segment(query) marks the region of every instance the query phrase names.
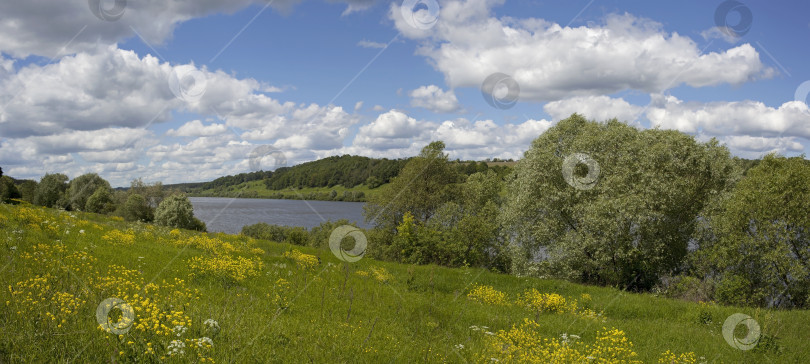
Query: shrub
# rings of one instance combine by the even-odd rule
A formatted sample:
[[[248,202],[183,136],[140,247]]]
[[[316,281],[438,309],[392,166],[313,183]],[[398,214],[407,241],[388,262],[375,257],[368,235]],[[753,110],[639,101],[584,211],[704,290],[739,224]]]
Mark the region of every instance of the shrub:
[[[112,194],[110,193],[110,189],[103,186],[97,188],[93,194],[87,199],[85,206],[86,211],[89,212],[106,214],[111,212],[115,210],[115,206],[112,198]]]
[[[264,223],[256,223],[258,224],[248,225],[243,227],[241,233],[243,235],[258,239],[268,240],[276,242],[285,243],[296,245],[304,246],[308,245],[310,238],[308,231],[302,227],[292,227],[275,225]]]
[[[128,221],[136,221],[149,222],[154,219],[154,212],[147,202],[147,201],[141,194],[132,194],[127,199],[124,205],[122,213],[123,217]]]
[[[14,184],[11,178],[7,176],[2,176],[0,179],[0,202],[9,203],[11,202],[11,199],[17,199],[21,198],[21,195],[17,188]]]
[[[473,287],[467,296],[471,299],[478,302],[495,305],[509,305],[506,294],[493,288],[492,286],[478,285]]]
[[[164,199],[157,208],[155,214],[155,222],[159,225],[201,231],[206,231],[206,227],[204,223],[193,216],[193,208],[187,197],[183,194],[176,194]]]
[[[296,264],[299,267],[303,269],[311,269],[320,264],[320,259],[313,255],[303,253],[298,250],[294,249],[283,253],[283,257],[292,259]]]

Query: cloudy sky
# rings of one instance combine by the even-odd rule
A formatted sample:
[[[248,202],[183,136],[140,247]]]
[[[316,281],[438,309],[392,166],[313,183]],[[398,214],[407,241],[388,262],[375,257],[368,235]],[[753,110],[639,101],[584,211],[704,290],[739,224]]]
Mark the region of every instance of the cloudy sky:
[[[570,1],[440,0],[205,0],[33,0],[0,2],[0,166],[11,177],[39,179],[45,172],[61,172],[73,177],[86,172],[98,172],[115,186],[125,186],[135,177],[167,183],[201,181],[260,168],[266,170],[342,153],[394,158],[411,156],[431,140],[444,140],[453,159],[519,158],[534,138],[575,111],[598,121],[616,117],[638,127],[676,129],[706,140],[715,136],[738,156],[754,158],[775,150],[788,156],[806,153],[810,144],[810,46],[810,4],[805,1],[782,1],[776,6],[760,1],[686,1],[574,0]]]

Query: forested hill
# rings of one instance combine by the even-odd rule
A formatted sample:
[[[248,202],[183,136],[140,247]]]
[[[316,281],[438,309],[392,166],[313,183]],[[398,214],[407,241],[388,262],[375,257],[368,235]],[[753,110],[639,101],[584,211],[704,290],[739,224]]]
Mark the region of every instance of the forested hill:
[[[284,198],[354,201],[364,201],[367,193],[374,193],[379,186],[389,183],[391,179],[397,176],[409,159],[383,159],[360,156],[343,155],[330,157],[289,167],[279,168],[275,171],[258,171],[221,177],[209,182],[173,184],[164,187],[183,191],[193,196]],[[466,175],[491,169],[503,177],[510,171],[514,161],[495,160],[483,162],[467,161],[455,161],[451,162],[459,172]],[[343,194],[335,196],[334,190]],[[291,188],[299,192],[290,193]]]
[[[349,188],[362,184],[373,186],[386,183],[396,176],[405,164],[408,159],[378,159],[360,156],[342,155],[344,156],[334,156],[286,168],[280,168],[264,181],[268,189],[277,190],[286,188],[329,187],[340,185]]]
[[[274,190],[280,190],[288,188],[331,187],[339,185],[349,188],[362,184],[366,184],[372,188],[388,182],[397,175],[408,159],[379,159],[360,156],[343,155],[330,157],[293,166],[279,168],[275,171],[259,171],[221,177],[207,183],[188,183],[169,185],[165,187],[175,188],[191,193],[209,190],[219,190],[253,181],[263,181],[267,189]]]

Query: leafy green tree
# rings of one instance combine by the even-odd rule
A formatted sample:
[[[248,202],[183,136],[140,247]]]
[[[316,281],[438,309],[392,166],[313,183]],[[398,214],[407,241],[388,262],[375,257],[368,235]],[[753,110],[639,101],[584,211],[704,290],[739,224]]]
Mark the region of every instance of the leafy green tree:
[[[115,210],[115,206],[110,188],[106,188],[103,186],[99,186],[87,200],[84,211],[96,213],[107,214]]]
[[[549,274],[586,283],[621,286],[634,290],[647,290],[657,283],[661,275],[677,272],[681,267],[700,212],[708,198],[723,190],[735,179],[736,169],[726,148],[719,146],[716,140],[700,144],[692,137],[679,132],[654,129],[642,131],[614,119],[603,123],[588,121],[576,113],[556,125],[537,138],[515,167],[514,174],[507,186],[507,199],[500,217],[510,244],[513,271],[520,274]],[[592,161],[598,162],[599,173]],[[574,162],[563,166],[565,160]]]
[[[151,222],[154,218],[154,211],[143,196],[139,194],[130,194],[125,203],[123,208],[122,215],[127,221],[134,221]]]
[[[13,199],[17,199],[21,198],[21,195],[11,178],[7,176],[0,176],[0,202],[7,203],[11,203]]]
[[[499,194],[503,186],[502,182],[495,172],[490,171],[486,173],[476,172],[469,176],[466,182],[459,185],[459,192],[456,199],[441,206],[425,225],[425,229],[417,229],[417,239],[423,239],[423,234],[428,241],[435,240],[438,234],[439,250],[447,255],[432,263],[454,266],[482,266],[501,271],[508,271],[508,256],[505,252],[503,240],[499,238],[500,227],[497,221],[497,217],[501,202]]]
[[[66,175],[58,173],[52,174],[45,173],[37,187],[34,199],[34,204],[47,207],[55,207],[64,208],[68,206],[58,204],[59,201],[65,202],[65,194],[68,187],[67,183],[69,179]]]
[[[30,203],[33,203],[35,197],[37,186],[37,182],[32,180],[24,180],[17,186],[21,195],[21,199]]]
[[[368,188],[373,189],[374,189],[382,185],[382,181],[378,178],[375,176],[371,176],[366,179],[364,183]]]
[[[128,191],[129,194],[137,194],[142,196],[147,202],[150,207],[154,209],[159,205],[166,196],[166,192],[163,187],[162,182],[156,182],[149,184],[146,183],[140,178],[131,181],[130,189]]]
[[[408,161],[398,176],[392,179],[391,183],[384,187],[383,191],[371,198],[364,208],[367,221],[376,221],[379,227],[386,230],[394,231],[401,221],[406,212],[410,212],[416,220],[424,223],[434,214],[438,207],[454,198],[460,178],[459,172],[448,163],[448,157],[444,152],[445,144],[440,141],[435,141],[424,147],[418,156]]]
[[[206,231],[206,227],[204,223],[198,219],[193,214],[193,207],[185,194],[174,194],[164,199],[155,211],[155,217],[154,221],[159,225],[201,231]]]
[[[87,211],[86,205],[89,197],[97,191],[101,186],[109,191],[111,188],[109,183],[97,174],[93,173],[87,173],[71,180],[68,187],[67,194],[72,209],[82,211]]]
[[[769,154],[741,180],[731,192],[706,209],[706,218],[697,233],[699,249],[694,253],[699,278],[716,281],[716,298],[723,303],[742,305],[796,307],[810,307],[810,210],[810,163],[802,157],[788,158]]]

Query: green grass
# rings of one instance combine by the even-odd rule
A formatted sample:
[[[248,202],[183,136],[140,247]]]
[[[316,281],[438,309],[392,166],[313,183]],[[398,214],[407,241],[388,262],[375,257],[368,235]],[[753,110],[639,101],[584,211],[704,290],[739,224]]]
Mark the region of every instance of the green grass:
[[[360,185],[350,188],[339,185],[331,187],[311,187],[296,189],[268,190],[263,181],[249,181],[236,185],[223,188],[202,190],[198,192],[190,193],[191,196],[210,197],[241,197],[248,196],[256,198],[273,198],[296,199],[310,199],[329,200],[326,195],[334,190],[341,197],[345,191],[356,192],[364,192],[366,199],[381,192],[381,187],[371,189],[364,185]]]
[[[490,336],[469,327],[486,325],[493,334],[537,316],[542,336],[557,339],[564,333],[578,335],[588,343],[602,327],[623,329],[642,362],[655,362],[663,351],[693,352],[705,362],[744,363],[800,363],[809,362],[810,314],[806,311],[771,311],[691,303],[644,294],[633,294],[610,288],[586,286],[555,280],[509,276],[478,269],[403,265],[364,258],[353,264],[342,263],[330,252],[223,234],[199,234],[143,224],[130,224],[100,215],[62,212],[42,208],[0,205],[0,277],[4,284],[0,298],[0,362],[134,362],[194,362],[198,353],[217,362],[476,362],[488,354]],[[122,295],[130,299],[137,293],[154,299],[161,312],[179,311],[192,320],[187,332],[179,336],[132,328],[120,337],[99,329],[95,315],[98,304],[106,298]],[[534,313],[514,303],[519,294],[530,288],[576,300],[583,292],[592,295],[592,308],[603,313],[602,319],[595,320],[568,313]],[[768,341],[747,352],[733,348],[724,341],[721,330],[724,319],[740,311],[758,320]],[[200,274],[187,264],[193,256],[211,260],[214,256],[243,257],[263,262],[258,275],[239,281],[222,274]],[[489,285],[507,294],[510,306],[495,306],[470,300],[466,295],[474,285]],[[193,351],[188,346],[184,356],[166,356],[170,341],[204,337],[212,338],[213,348]],[[310,269],[298,267],[294,261],[281,255],[293,249],[320,257],[320,263]],[[83,302],[70,313],[59,313],[54,294],[67,291]],[[50,273],[49,286],[27,291],[42,302],[25,302],[24,281]],[[136,238],[131,245],[114,244],[102,237],[117,229]],[[373,269],[385,268],[393,277],[385,283],[356,272],[369,272]],[[217,244],[211,249],[179,245],[202,236]],[[146,294],[141,288],[151,281],[167,294]],[[289,302],[287,309],[280,309],[271,296],[278,293]],[[217,334],[204,326],[205,319],[214,319],[221,325]],[[103,286],[102,278],[124,278],[117,287]],[[291,283],[288,292],[276,288],[279,277]],[[162,282],[177,278],[186,282],[174,288]],[[147,319],[148,314],[136,312],[135,326]],[[75,259],[75,252],[86,252],[86,259]],[[144,354],[149,342],[156,354]],[[197,299],[177,296],[188,291]],[[60,320],[51,320],[46,312],[55,313]],[[51,252],[62,243],[64,252]]]

